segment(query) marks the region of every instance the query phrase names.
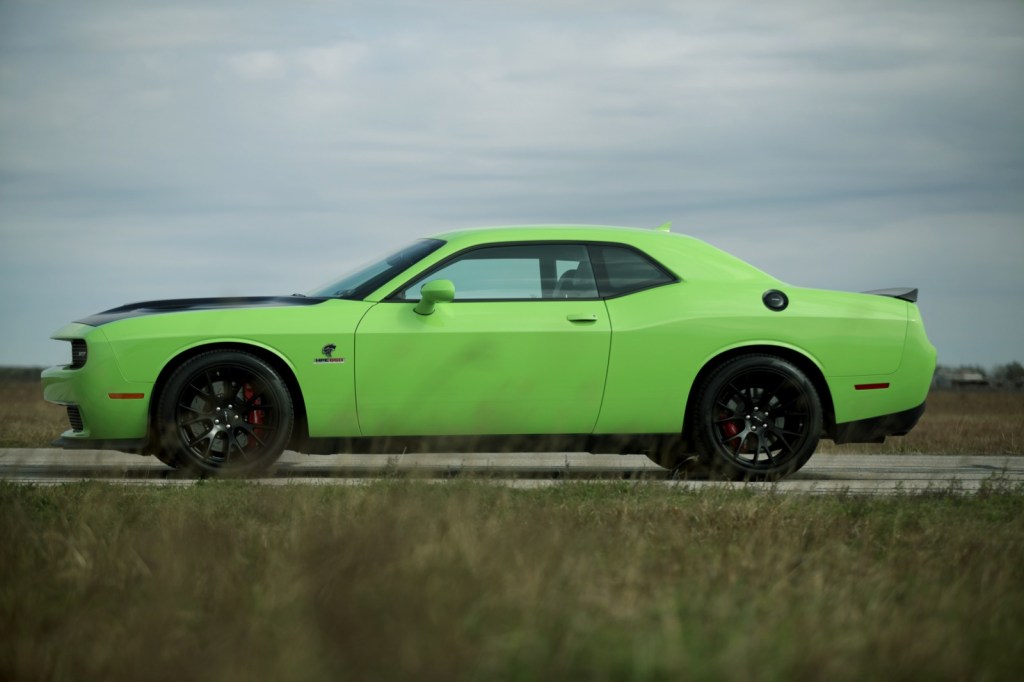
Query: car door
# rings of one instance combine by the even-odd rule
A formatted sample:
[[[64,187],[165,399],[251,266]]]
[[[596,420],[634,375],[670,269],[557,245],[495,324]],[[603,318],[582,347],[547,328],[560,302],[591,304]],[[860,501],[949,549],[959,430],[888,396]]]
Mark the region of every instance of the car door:
[[[443,262],[369,310],[357,328],[355,358],[357,408],[361,431],[365,436],[586,433],[592,432],[600,410],[610,345],[610,327],[605,305],[598,294],[586,246],[579,243],[492,244],[466,250]],[[445,279],[454,283],[454,301],[437,304],[428,316],[415,312],[422,284]]]

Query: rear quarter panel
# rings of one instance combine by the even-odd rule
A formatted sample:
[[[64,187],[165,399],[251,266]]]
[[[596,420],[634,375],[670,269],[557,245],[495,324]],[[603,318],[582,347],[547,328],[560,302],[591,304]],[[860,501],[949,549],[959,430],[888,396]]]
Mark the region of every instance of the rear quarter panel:
[[[613,331],[606,396],[598,424],[598,433],[678,432],[682,426],[691,386],[700,369],[724,352],[748,346],[782,347],[801,353],[817,365],[830,385],[841,377],[890,375],[900,368],[907,325],[907,303],[881,297],[791,287],[770,279],[752,278],[739,283],[686,281],[607,301]],[[760,298],[768,288],[780,288],[791,300],[787,309],[777,313],[766,308]],[[837,404],[837,419],[845,407]]]

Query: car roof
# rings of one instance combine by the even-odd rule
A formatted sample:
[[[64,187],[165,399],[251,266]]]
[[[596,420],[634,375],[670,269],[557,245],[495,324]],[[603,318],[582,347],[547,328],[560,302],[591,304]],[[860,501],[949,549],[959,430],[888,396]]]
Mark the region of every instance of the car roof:
[[[601,225],[521,225],[462,229],[434,235],[438,239],[445,241],[451,249],[457,250],[487,243],[533,241],[592,241],[625,244],[638,248],[657,260],[684,280],[693,277],[709,280],[724,280],[757,279],[779,281],[750,264],[700,239],[662,229],[648,229]]]
[[[556,240],[604,241],[626,243],[636,243],[651,240],[664,239],[667,235],[693,241],[692,237],[653,229],[600,225],[516,225],[463,229],[455,230],[435,235],[439,239],[453,243],[464,243],[513,241]]]

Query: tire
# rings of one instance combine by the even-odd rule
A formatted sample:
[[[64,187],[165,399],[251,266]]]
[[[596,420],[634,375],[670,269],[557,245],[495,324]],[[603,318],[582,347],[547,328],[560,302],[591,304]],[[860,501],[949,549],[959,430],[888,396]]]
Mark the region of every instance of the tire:
[[[156,418],[160,449],[157,458],[173,466],[190,470],[201,475],[248,475],[264,469],[276,461],[290,440],[294,424],[293,402],[287,386],[275,369],[260,358],[246,352],[221,350],[202,353],[186,361],[174,371],[158,398]]]
[[[777,356],[754,354],[737,357],[724,363],[707,376],[698,389],[689,427],[694,445],[703,464],[715,475],[736,480],[775,480],[790,474],[802,467],[814,452],[821,436],[823,420],[821,404],[817,391],[806,375],[793,364]]]

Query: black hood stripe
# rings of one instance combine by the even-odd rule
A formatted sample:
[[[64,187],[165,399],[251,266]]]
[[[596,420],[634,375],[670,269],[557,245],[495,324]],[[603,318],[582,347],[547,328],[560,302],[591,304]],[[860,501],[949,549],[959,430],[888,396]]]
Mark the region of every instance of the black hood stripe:
[[[176,299],[149,301],[127,304],[95,314],[76,321],[90,326],[97,326],[123,319],[148,315],[189,311],[237,308],[280,307],[315,305],[324,302],[328,298],[295,296],[266,296],[262,297],[230,297],[208,298]]]

